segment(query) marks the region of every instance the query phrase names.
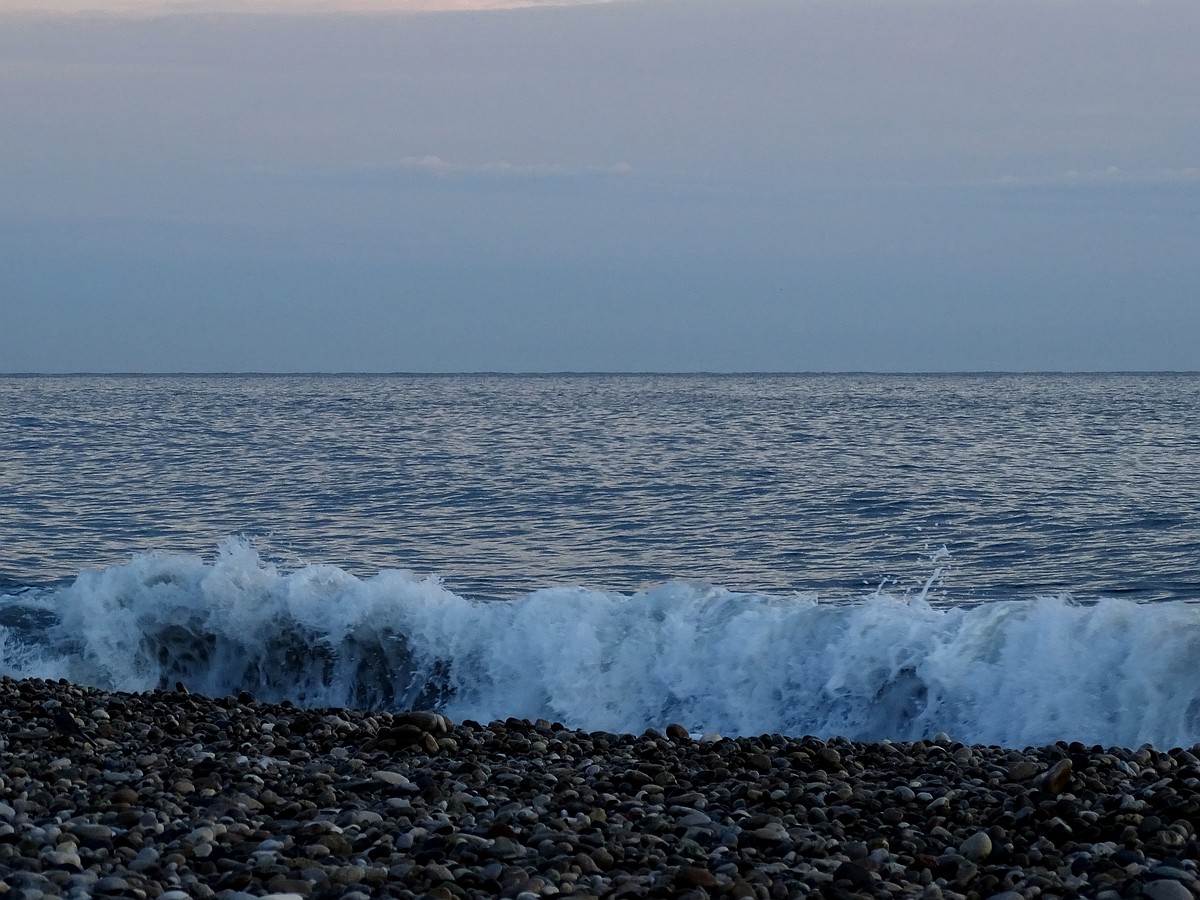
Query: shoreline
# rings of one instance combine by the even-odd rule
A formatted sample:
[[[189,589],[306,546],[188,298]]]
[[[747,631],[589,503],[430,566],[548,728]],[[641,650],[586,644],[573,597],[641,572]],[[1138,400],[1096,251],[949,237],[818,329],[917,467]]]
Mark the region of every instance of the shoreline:
[[[260,703],[245,694],[215,699],[180,691],[122,694],[67,683],[0,678],[0,874],[8,896],[236,897],[275,894],[304,898],[417,897],[663,896],[757,898],[820,897],[1137,897],[1177,900],[1200,896],[1200,846],[1193,823],[1200,820],[1200,749],[1098,748],[1070,742],[1023,750],[963,745],[945,738],[911,743],[867,743],[772,736],[692,740],[679,725],[637,736],[575,731],[547,722],[452,723],[433,713],[384,713]]]

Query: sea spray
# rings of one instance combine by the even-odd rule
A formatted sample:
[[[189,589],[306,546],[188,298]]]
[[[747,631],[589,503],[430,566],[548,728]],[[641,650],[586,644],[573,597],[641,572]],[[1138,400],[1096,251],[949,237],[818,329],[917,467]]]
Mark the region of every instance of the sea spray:
[[[314,706],[389,708],[433,706],[456,718],[542,717],[587,729],[630,733],[676,721],[695,731],[914,739],[945,731],[965,742],[1020,746],[1066,739],[1110,745],[1192,745],[1200,735],[1200,608],[1186,603],[1139,604],[1112,598],[1085,605],[1058,596],[964,606],[931,606],[923,593],[908,598],[880,591],[860,600],[829,602],[807,595],[741,594],[698,582],[670,582],[633,595],[576,588],[548,588],[509,602],[477,601],[454,594],[435,579],[393,569],[365,579],[326,564],[281,571],[241,540],[228,540],[210,562],[193,556],[148,554],[111,568],[84,571],[67,587],[9,595],[0,600],[0,671],[15,677],[61,678],[112,689],[142,691],[182,683],[209,696],[247,690],[261,698]]]

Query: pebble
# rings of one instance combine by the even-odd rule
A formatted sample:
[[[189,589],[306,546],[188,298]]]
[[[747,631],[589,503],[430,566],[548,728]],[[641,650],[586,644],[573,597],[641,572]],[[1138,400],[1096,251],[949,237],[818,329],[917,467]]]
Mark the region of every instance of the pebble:
[[[1020,759],[1013,763],[1007,767],[1007,776],[1009,780],[1016,782],[1022,782],[1027,781],[1035,776],[1041,771],[1041,767],[1034,761],[1029,759]]]
[[[381,770],[373,773],[372,777],[377,780],[392,786],[407,786],[411,784],[410,780],[404,775],[397,772],[385,770]]]
[[[861,895],[929,898],[1067,896],[1193,900],[1200,847],[1192,823],[1200,819],[1200,758],[1188,751],[1098,749],[1070,743],[1022,750],[963,745],[942,734],[929,741],[868,743],[775,736],[693,738],[684,723],[669,723],[638,736],[579,732],[542,720],[455,724],[436,711],[310,710],[260,703],[247,694],[215,699],[181,691],[117,694],[57,682],[0,680],[0,864],[10,896],[311,900],[410,897],[464,898],[581,896],[786,897]],[[61,741],[49,711],[62,709],[95,733],[90,741]]]
[[[71,833],[85,842],[102,843],[112,842],[113,831],[110,826],[94,823],[84,822],[75,824],[69,829]]]
[[[1147,883],[1142,890],[1142,895],[1150,900],[1194,900],[1195,896],[1190,889],[1178,881],[1172,880],[1158,880]]]
[[[789,840],[789,833],[783,825],[777,823],[773,823],[757,829],[753,833],[755,838],[762,841],[771,842],[781,842]]]
[[[987,833],[981,831],[972,835],[960,844],[959,853],[965,858],[974,862],[979,862],[991,855],[993,847],[991,839]]]
[[[1072,762],[1068,757],[1058,761],[1043,777],[1042,783],[1047,793],[1051,796],[1056,796],[1063,792],[1069,787],[1073,768]]]

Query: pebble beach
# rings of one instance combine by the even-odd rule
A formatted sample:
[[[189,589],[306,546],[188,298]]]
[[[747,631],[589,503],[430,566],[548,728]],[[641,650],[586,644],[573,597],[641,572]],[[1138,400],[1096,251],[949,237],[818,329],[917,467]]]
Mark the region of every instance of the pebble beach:
[[[241,898],[506,897],[528,900],[545,896],[736,898],[865,897],[983,898],[1068,897],[1186,900],[1199,894],[1200,749],[1119,749],[1068,743],[1022,750],[963,745],[944,735],[914,743],[865,743],[772,735],[734,738],[690,734],[677,724],[637,736],[575,731],[547,721],[453,722],[433,712],[381,713],[260,703],[248,695],[211,699],[181,690],[122,695],[60,682],[5,679],[0,684],[0,893],[7,897]]]

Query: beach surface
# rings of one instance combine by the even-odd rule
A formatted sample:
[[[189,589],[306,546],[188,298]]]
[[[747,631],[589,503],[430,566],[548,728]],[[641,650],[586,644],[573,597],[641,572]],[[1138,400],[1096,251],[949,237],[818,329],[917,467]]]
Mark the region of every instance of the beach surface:
[[[121,694],[60,682],[2,679],[0,692],[0,894],[18,898],[110,896],[171,899],[273,895],[305,898],[643,896],[763,898],[816,897],[1138,897],[1183,900],[1200,895],[1194,822],[1200,820],[1200,749],[1106,748],[1064,743],[1022,750],[966,745],[945,736],[914,743],[863,743],[777,736],[730,738],[690,735],[677,724],[636,736],[574,731],[548,722],[452,723],[433,712],[381,713],[258,703],[250,695],[212,699],[182,691]]]

